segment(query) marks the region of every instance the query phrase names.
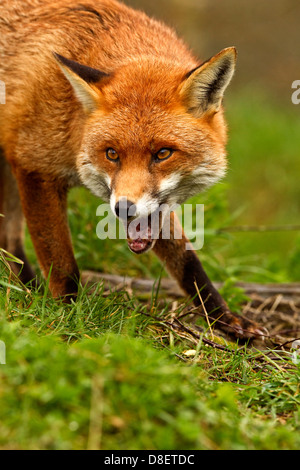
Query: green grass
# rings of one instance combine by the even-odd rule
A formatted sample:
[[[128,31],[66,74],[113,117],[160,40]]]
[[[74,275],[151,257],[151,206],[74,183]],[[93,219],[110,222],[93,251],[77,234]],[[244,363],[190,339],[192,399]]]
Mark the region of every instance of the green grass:
[[[146,314],[146,308],[125,292],[104,294],[101,285],[94,290],[81,289],[77,303],[66,306],[39,292],[28,292],[10,281],[3,273],[0,301],[0,339],[6,343],[6,365],[0,366],[0,448],[5,449],[76,449],[133,450],[234,449],[298,449],[300,444],[299,423],[299,402],[300,368],[293,364],[291,354],[271,357],[253,349],[232,347],[230,351],[215,350],[200,341],[196,344],[171,332],[163,321],[166,310],[153,303],[153,319]],[[194,352],[190,359],[186,352],[193,348]]]
[[[170,308],[168,304],[157,301],[155,291],[145,307],[137,297],[126,292],[107,293],[101,284],[94,289],[81,288],[77,303],[65,305],[55,301],[44,291],[28,291],[13,278],[0,261],[0,340],[6,343],[6,365],[0,365],[0,449],[96,449],[119,450],[142,449],[171,450],[198,449],[299,449],[300,443],[300,367],[293,362],[292,354],[266,351],[229,344],[229,351],[216,350],[205,344],[202,336],[198,342],[172,331],[164,320]],[[300,247],[299,234],[293,232],[263,233],[228,233],[223,228],[236,225],[276,224],[297,223],[299,212],[299,166],[297,138],[300,128],[298,116],[261,96],[246,93],[227,103],[231,135],[229,150],[231,167],[227,180],[193,201],[205,204],[206,239],[204,249],[199,254],[209,275],[215,280],[226,281],[222,292],[233,310],[237,310],[244,294],[234,287],[234,280],[267,281],[299,281]],[[151,253],[137,258],[130,253],[124,241],[99,241],[96,235],[98,200],[80,188],[70,193],[69,216],[76,256],[81,269],[90,269],[123,275],[159,278],[162,267]],[[31,242],[27,236],[26,245],[31,261],[36,264]],[[149,318],[149,304],[152,308]]]

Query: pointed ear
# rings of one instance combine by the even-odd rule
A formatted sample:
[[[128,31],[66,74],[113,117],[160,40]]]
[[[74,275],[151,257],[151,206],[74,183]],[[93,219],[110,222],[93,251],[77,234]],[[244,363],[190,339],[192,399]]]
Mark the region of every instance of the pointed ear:
[[[234,46],[223,50],[215,56],[190,73],[181,87],[180,94],[184,103],[192,114],[198,117],[206,113],[211,114],[215,113],[220,109],[225,91],[229,84],[234,74],[237,54]]]
[[[78,99],[87,113],[90,113],[96,110],[99,105],[100,99],[99,92],[93,84],[96,84],[109,75],[98,70],[78,63],[72,60],[66,58],[58,54],[53,53],[55,59],[64,74],[71,84]]]

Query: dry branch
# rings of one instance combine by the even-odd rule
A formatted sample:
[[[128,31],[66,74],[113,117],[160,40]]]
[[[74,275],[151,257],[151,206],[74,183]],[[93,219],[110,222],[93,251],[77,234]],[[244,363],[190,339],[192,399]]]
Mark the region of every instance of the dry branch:
[[[85,283],[92,284],[104,281],[105,285],[109,288],[117,289],[122,288],[127,288],[146,293],[151,293],[156,284],[154,280],[138,279],[125,276],[112,275],[103,273],[98,273],[90,271],[85,271],[83,274],[83,282]],[[300,302],[300,283],[293,283],[281,284],[279,283],[269,284],[244,283],[240,282],[235,285],[241,288],[245,291],[246,295],[256,294],[266,299],[280,294],[284,297],[285,301],[293,299],[292,300]],[[178,282],[168,279],[162,279],[160,285],[160,291],[162,295],[175,298],[182,298],[184,295],[177,283]],[[217,289],[222,287],[222,283],[216,283],[214,284]]]

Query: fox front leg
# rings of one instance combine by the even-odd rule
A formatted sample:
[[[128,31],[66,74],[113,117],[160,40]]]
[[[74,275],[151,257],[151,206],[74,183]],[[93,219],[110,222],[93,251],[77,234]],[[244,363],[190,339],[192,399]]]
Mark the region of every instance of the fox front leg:
[[[0,147],[0,213],[3,217],[0,215],[0,248],[2,248],[23,262],[22,266],[18,263],[10,262],[9,263],[14,273],[19,276],[20,280],[25,284],[31,282],[34,286],[39,284],[26,256],[24,249],[24,219],[17,184],[9,165],[4,158]]]
[[[202,307],[202,301],[211,322],[215,322],[219,329],[225,332],[231,336],[245,340],[254,338],[262,334],[256,324],[247,319],[235,314],[230,311],[228,306],[220,294],[213,285],[204,270],[201,263],[191,245],[189,241],[184,234],[183,230],[176,215],[171,213],[170,234],[170,239],[159,239],[154,248],[156,255],[166,264],[166,268],[170,273],[178,282],[180,286],[187,294],[193,298],[195,306]],[[174,233],[178,234],[180,229],[182,235],[181,239],[174,239]]]
[[[37,173],[29,173],[16,169],[15,174],[18,184],[21,202],[28,227],[41,269],[45,278],[51,273],[49,286],[51,292],[54,297],[67,299],[76,295],[78,289],[79,271],[74,257],[67,217],[67,186],[60,181],[55,179],[46,179]]]

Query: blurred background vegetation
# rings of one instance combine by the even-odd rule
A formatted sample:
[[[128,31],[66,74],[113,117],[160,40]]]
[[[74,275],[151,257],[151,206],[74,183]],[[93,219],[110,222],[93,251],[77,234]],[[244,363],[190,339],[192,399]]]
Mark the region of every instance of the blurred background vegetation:
[[[259,282],[282,281],[300,281],[300,231],[290,226],[300,225],[300,187],[299,180],[300,168],[299,147],[300,125],[300,105],[294,105],[291,100],[293,81],[300,79],[300,4],[298,0],[225,0],[125,0],[126,4],[137,8],[175,28],[202,62],[226,47],[234,45],[238,51],[238,65],[236,75],[225,98],[225,107],[229,128],[228,156],[230,165],[228,174],[224,181],[208,192],[192,200],[206,205],[205,217],[206,235],[204,248],[199,254],[210,276],[215,280],[234,279]],[[77,258],[81,268],[85,268],[141,276],[159,276],[160,265],[152,254],[136,257],[130,253],[124,241],[99,241],[96,236],[96,209],[100,202],[81,189],[73,191],[70,197],[70,219]],[[268,231],[239,231],[239,226],[274,226],[281,229]],[[235,231],[227,231],[226,227],[235,227]]]

